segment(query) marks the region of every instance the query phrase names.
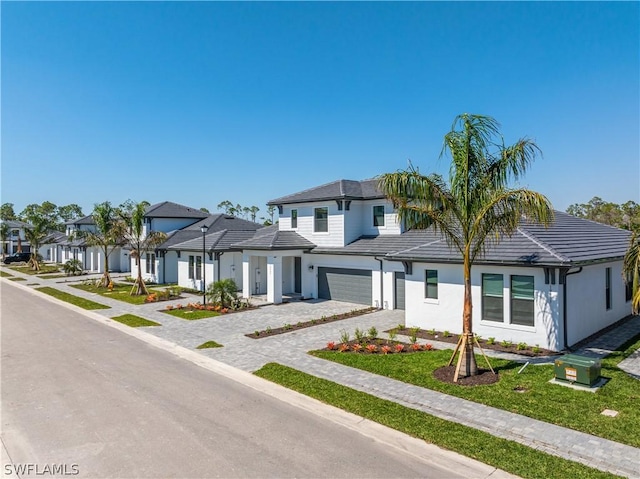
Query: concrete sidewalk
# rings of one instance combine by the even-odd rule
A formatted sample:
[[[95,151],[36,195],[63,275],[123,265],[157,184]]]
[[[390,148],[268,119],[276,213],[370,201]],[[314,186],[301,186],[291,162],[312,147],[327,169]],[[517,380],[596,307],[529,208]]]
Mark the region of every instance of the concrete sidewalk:
[[[325,379],[449,420],[473,427],[494,435],[605,471],[627,477],[640,477],[640,449],[487,406],[309,356],[307,351],[324,347],[327,341],[338,340],[341,330],[353,332],[356,327],[365,330],[372,326],[383,331],[403,322],[403,311],[381,311],[257,340],[249,339],[243,335],[268,326],[272,328],[351,310],[362,306],[331,301],[314,302],[296,302],[277,306],[273,305],[225,316],[191,322],[172,317],[158,310],[162,307],[155,304],[136,306],[76,289],[65,283],[24,275],[33,283],[47,285],[109,306],[113,309],[94,311],[106,317],[129,313],[144,317],[160,323],[162,327],[139,328],[149,333],[190,349],[208,340],[215,340],[226,347],[199,351],[204,355],[245,371],[252,372],[269,362],[277,362]],[[640,330],[640,318],[634,318],[580,349],[578,353],[601,357],[614,350]],[[636,352],[622,363],[623,369],[636,377],[640,377],[640,353]],[[505,357],[502,353],[487,352],[488,355]],[[176,302],[199,301],[196,297]],[[451,344],[445,343],[442,347],[451,348]]]

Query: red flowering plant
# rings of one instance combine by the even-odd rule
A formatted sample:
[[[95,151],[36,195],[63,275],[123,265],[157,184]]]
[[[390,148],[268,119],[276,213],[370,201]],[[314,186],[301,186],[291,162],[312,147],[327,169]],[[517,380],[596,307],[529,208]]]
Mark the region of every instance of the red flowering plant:
[[[404,345],[402,344],[396,344],[395,347],[395,351],[396,353],[400,353],[404,351]]]
[[[392,351],[392,348],[390,346],[386,345],[385,345],[381,347],[381,352],[385,355]]]

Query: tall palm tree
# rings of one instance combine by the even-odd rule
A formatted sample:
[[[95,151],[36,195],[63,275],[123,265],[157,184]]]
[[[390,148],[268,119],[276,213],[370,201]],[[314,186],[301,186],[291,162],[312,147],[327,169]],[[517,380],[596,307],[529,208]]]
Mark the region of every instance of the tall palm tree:
[[[146,209],[150,204],[145,201],[133,205],[131,210],[130,217],[126,219],[128,225],[124,236],[131,245],[132,249],[131,255],[136,257],[136,262],[138,266],[137,277],[131,291],[131,295],[149,294],[148,293],[142,274],[140,259],[145,252],[156,247],[166,240],[166,233],[155,231],[151,231],[144,235],[144,218]]]
[[[624,258],[623,267],[623,274],[625,277],[625,281],[630,282],[632,289],[632,312],[636,315],[640,313],[640,232],[635,231],[631,237],[629,246]]]
[[[113,207],[108,201],[95,205],[92,217],[96,225],[96,231],[85,233],[87,245],[100,247],[104,256],[104,272],[101,280],[99,286],[104,287],[108,287],[111,282],[111,278],[109,274],[109,256],[115,249],[123,244],[123,236],[125,229],[124,224],[118,213],[118,209]]]
[[[537,144],[524,137],[511,146],[505,146],[499,134],[499,124],[491,117],[464,113],[456,117],[450,132],[445,135],[441,157],[448,154],[451,158],[448,184],[439,174],[424,176],[411,165],[408,170],[381,175],[379,185],[384,194],[393,201],[401,221],[410,229],[433,228],[444,236],[450,246],[461,254],[464,280],[463,333],[459,347],[460,355],[455,377],[476,375],[478,371],[474,353],[472,321],[471,267],[488,245],[499,240],[500,236],[513,234],[522,220],[548,225],[553,219],[553,211],[546,197],[536,192],[523,188],[509,188],[509,182],[522,176],[539,151]]]

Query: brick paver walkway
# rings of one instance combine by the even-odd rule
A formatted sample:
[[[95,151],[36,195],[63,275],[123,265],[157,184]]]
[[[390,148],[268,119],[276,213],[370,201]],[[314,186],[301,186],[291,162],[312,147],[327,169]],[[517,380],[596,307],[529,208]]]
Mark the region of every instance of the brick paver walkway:
[[[243,370],[253,372],[269,362],[277,362],[364,392],[449,420],[482,430],[488,433],[602,470],[628,477],[640,477],[640,449],[487,406],[324,360],[306,354],[307,350],[323,348],[328,340],[339,340],[341,329],[353,333],[356,327],[365,330],[374,325],[380,332],[403,322],[403,311],[383,311],[256,340],[243,335],[269,326],[273,328],[350,310],[362,306],[330,301],[298,302],[277,306],[272,305],[253,310],[225,316],[191,322],[172,317],[161,312],[157,304],[135,306],[116,300],[81,291],[66,284],[26,275],[29,284],[36,283],[50,286],[109,305],[112,309],[95,311],[107,317],[130,313],[161,323],[162,327],[143,328],[148,332],[190,349],[210,339],[224,344],[224,348],[201,350],[203,354]],[[594,357],[603,357],[640,331],[640,317],[634,319],[603,335],[576,352]],[[640,380],[640,350],[621,363],[619,367]],[[488,355],[505,357],[504,354],[486,351]],[[196,296],[176,302],[198,301]],[[549,362],[550,357],[535,362]]]

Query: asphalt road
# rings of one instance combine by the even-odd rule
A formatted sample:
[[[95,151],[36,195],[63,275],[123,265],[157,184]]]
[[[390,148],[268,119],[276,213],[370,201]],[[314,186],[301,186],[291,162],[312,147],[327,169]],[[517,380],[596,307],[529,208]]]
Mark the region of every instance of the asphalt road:
[[[41,298],[6,281],[1,282],[1,380],[3,457],[14,465],[32,465],[31,473],[21,477],[47,477],[36,474],[53,465],[64,465],[69,476],[77,472],[74,477],[175,478],[358,477],[464,477],[380,443],[357,432],[198,366],[76,312]],[[3,463],[4,475],[12,471]]]

